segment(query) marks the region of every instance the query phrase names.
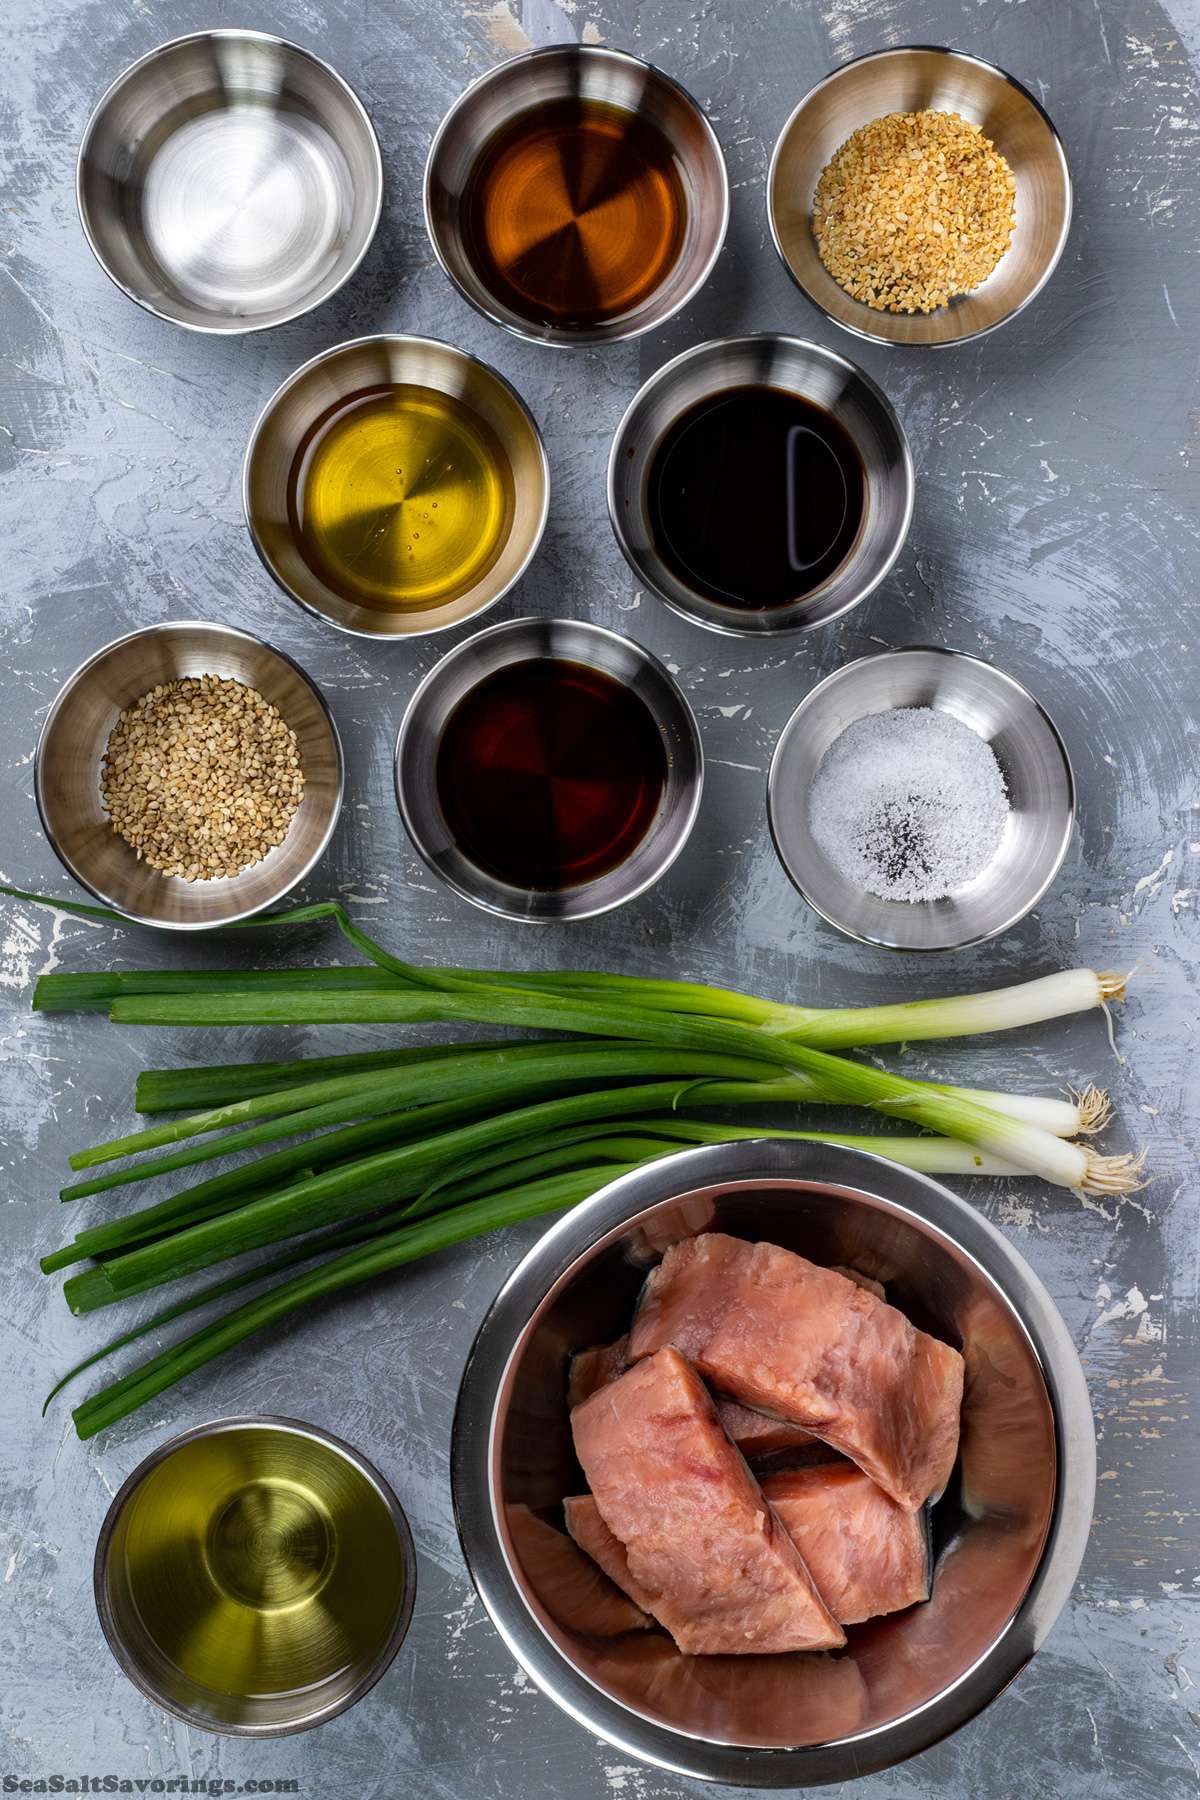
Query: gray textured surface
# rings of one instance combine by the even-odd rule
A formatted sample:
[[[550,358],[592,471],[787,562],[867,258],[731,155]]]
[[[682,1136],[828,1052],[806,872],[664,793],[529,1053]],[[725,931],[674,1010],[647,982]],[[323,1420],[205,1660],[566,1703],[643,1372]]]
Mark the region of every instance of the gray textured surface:
[[[1120,1108],[1113,1144],[1146,1143],[1158,1180],[1131,1203],[1103,1208],[1025,1181],[964,1188],[1014,1239],[1057,1298],[1089,1367],[1102,1442],[1097,1524],[1076,1595],[1043,1653],[981,1720],[911,1764],[854,1785],[858,1795],[1175,1799],[1200,1790],[1197,1467],[1190,1397],[1196,1361],[1197,1209],[1189,1133],[1200,837],[1196,707],[1197,177],[1199,7],[1128,0],[612,0],[611,9],[462,0],[166,1],[5,0],[2,30],[0,257],[0,612],[5,782],[0,873],[20,885],[66,894],[68,885],[39,834],[30,784],[39,716],[74,663],[122,630],[170,616],[229,618],[285,645],[323,685],[347,741],[348,801],[340,836],[309,893],[358,896],[360,917],[405,954],[507,964],[530,959],[699,975],[793,998],[838,1001],[990,984],[1079,962],[1142,968],[1117,1028],[1124,1065],[1113,1063],[1099,1016],[906,1064],[1055,1091],[1066,1079],[1107,1079]],[[136,1065],[303,1049],[313,1034],[122,1034],[99,1020],[30,1019],[30,979],[49,966],[208,960],[214,948],[90,926],[5,903],[0,919],[1,1155],[10,1207],[1,1360],[5,1475],[0,1527],[0,1776],[297,1778],[306,1793],[646,1800],[701,1792],[600,1747],[519,1677],[468,1585],[454,1537],[447,1482],[448,1425],[462,1358],[493,1291],[536,1227],[440,1258],[227,1358],[116,1431],[80,1447],[61,1400],[42,1424],[37,1407],[53,1375],[101,1339],[103,1324],[73,1321],[32,1262],[63,1230],[55,1199],[69,1150],[127,1119]],[[255,412],[289,369],[327,344],[376,328],[434,332],[484,355],[516,382],[547,433],[555,489],[544,551],[507,611],[566,612],[632,631],[678,670],[702,719],[710,784],[693,844],[657,891],[613,919],[544,935],[489,921],[434,889],[403,839],[390,793],[390,748],[405,699],[442,647],[360,645],[310,621],[272,590],[248,546],[237,495],[241,449]],[[416,1620],[398,1662],[366,1703],[315,1734],[268,1747],[225,1742],[176,1727],[126,1684],[100,1640],[90,1597],[90,1551],[110,1494],[153,1443],[208,1416],[261,1408],[339,1429],[382,1466],[408,1509],[422,1557]],[[929,963],[858,950],[806,912],[777,867],[762,824],[766,758],[791,708],[820,674],[877,645],[924,641],[979,651],[1024,681],[1057,718],[1076,764],[1081,797],[1078,837],[1038,916],[988,948]],[[775,651],[707,637],[635,592],[603,516],[608,437],[640,379],[677,348],[726,331],[777,328],[811,335],[859,359],[897,402],[918,456],[917,518],[895,576],[843,625]],[[726,252],[698,302],[654,339],[599,354],[548,354],[493,331],[447,289],[422,235],[418,181],[431,129],[468,77],[518,45],[577,34],[634,49],[681,78],[710,110],[729,159],[736,207]],[[366,100],[384,145],[389,190],[381,233],[356,281],[308,321],[238,343],[195,338],[148,318],[108,285],[89,255],[73,212],[73,154],[90,103],[121,66],[168,35],[215,22],[273,29],[331,58]],[[1026,315],[983,343],[934,356],[873,351],[827,329],[789,284],[767,243],[762,182],[774,134],[806,86],[845,56],[901,42],[951,42],[1001,63],[1038,91],[1063,134],[1077,183],[1077,219],[1060,273]],[[336,942],[317,934],[290,951],[334,959]]]

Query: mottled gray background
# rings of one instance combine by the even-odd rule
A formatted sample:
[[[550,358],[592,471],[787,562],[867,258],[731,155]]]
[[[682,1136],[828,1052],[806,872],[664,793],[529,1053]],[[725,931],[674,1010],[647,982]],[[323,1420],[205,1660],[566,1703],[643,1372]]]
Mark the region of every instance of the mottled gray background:
[[[1200,1792],[1198,1462],[1189,1405],[1196,1360],[1197,1206],[1190,1142],[1200,807],[1196,773],[1196,517],[1200,5],[1191,0],[659,0],[388,0],[48,0],[0,4],[0,554],[1,878],[56,895],[73,891],[38,831],[31,760],[42,713],[74,664],[121,631],[171,617],[228,618],[287,646],[324,687],[346,741],[349,786],[342,827],[308,895],[337,894],[402,954],[483,963],[585,964],[697,976],[808,1002],[910,997],[1030,976],[1073,963],[1140,968],[1110,1052],[1100,1016],[903,1061],[913,1069],[1055,1091],[1068,1079],[1106,1081],[1119,1105],[1112,1147],[1146,1144],[1157,1180],[1127,1203],[1099,1205],[1027,1181],[959,1184],[1031,1261],[1063,1309],[1091,1376],[1102,1461],[1095,1531],[1077,1589],[1046,1649],[983,1718],[912,1763],[853,1785],[856,1796],[1173,1800]],[[442,1256],[225,1358],[111,1433],[80,1446],[63,1401],[37,1416],[51,1378],[107,1335],[105,1320],[73,1321],[33,1259],[64,1231],[56,1199],[69,1151],[129,1121],[137,1065],[316,1049],[316,1033],[147,1033],[27,1012],[33,976],[49,968],[283,956],[282,946],[183,942],[4,903],[0,916],[1,1146],[9,1209],[0,1400],[5,1477],[0,1526],[0,1775],[298,1777],[305,1793],[440,1800],[655,1800],[704,1792],[597,1744],[518,1674],[474,1596],[456,1545],[447,1483],[449,1422],[460,1370],[478,1320],[537,1225]],[[638,636],[676,669],[701,718],[710,771],[702,816],[688,850],[658,889],[614,918],[542,933],[487,919],[433,886],[404,839],[391,796],[390,751],[405,700],[445,643],[366,645],[312,621],[274,591],[249,548],[238,497],[241,451],[256,411],[292,367],[339,339],[386,328],[439,334],[493,361],[525,395],[546,434],[554,476],[550,529],[530,575],[503,609],[590,617]],[[155,1443],[212,1415],[258,1409],[296,1414],[345,1433],[388,1473],[411,1517],[422,1561],[414,1627],[393,1668],[365,1703],[312,1735],[270,1745],[225,1741],[177,1726],[127,1684],[102,1643],[89,1594],[92,1544],[112,1492]],[[764,775],[774,740],[797,700],[826,672],[877,645],[942,643],[983,654],[1027,684],[1063,728],[1080,782],[1079,832],[1041,911],[999,943],[941,960],[900,959],[854,947],[807,912],[778,869],[763,824]],[[604,518],[603,473],[611,431],[640,380],[682,346],[740,329],[797,331],[852,354],[885,386],[908,426],[920,481],[913,532],[893,577],[846,622],[777,649],[706,636],[636,591]],[[630,48],[678,76],[710,111],[729,160],[735,201],[728,244],[707,290],[670,328],[631,347],[556,354],[508,338],[472,314],[436,269],[420,222],[419,181],[431,130],[467,80],[514,49],[576,36]],[[242,341],[212,341],[154,321],[111,287],[90,257],[74,213],[73,157],[89,106],[124,64],[167,37],[217,23],[276,30],[332,60],[362,95],[380,131],[388,180],[383,226],[358,278],[308,320]],[[940,354],[879,350],[847,340],[811,310],[777,265],[764,222],[763,175],[777,130],[807,86],[845,57],[902,42],[952,43],[998,62],[1038,92],[1063,134],[1076,180],[1077,215],[1063,264],[1041,299],[995,337]],[[340,942],[316,930],[286,954],[336,960]],[[367,1030],[324,1034],[321,1049],[376,1042]]]

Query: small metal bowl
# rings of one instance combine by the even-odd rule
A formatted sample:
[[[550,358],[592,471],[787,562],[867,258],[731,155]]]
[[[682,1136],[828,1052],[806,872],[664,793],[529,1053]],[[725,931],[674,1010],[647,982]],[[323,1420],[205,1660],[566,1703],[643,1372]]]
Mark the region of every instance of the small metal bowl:
[[[804,698],[784,729],[773,756],[768,779],[768,816],[775,847],[785,871],[808,903],[830,923],[862,942],[900,950],[937,951],[964,948],[1009,930],[1035,906],[1057,874],[1069,844],[1074,822],[1074,782],[1066,749],[1049,715],[1014,678],[969,655],[940,648],[906,647],[853,662],[827,677]],[[807,798],[826,750],[848,726],[865,716],[893,708],[937,707],[961,720],[990,744],[1004,778],[1011,810],[995,860],[963,890],[939,900],[910,902],[883,899],[857,888],[826,857],[811,837]]]
[[[659,661],[635,642],[587,622],[523,618],[493,626],[452,649],[425,678],[409,703],[398,736],[395,755],[395,788],[401,817],[414,847],[432,872],[463,898],[489,912],[529,923],[565,922],[595,917],[625,904],[654,886],[682,851],[699,810],[703,784],[703,756],[698,728],[687,699]],[[513,664],[545,658],[568,660],[594,668],[618,680],[643,702],[662,736],[667,760],[667,776],[661,805],[642,840],[622,864],[596,879],[562,889],[538,890],[515,887],[474,863],[454,842],[436,797],[436,762],[443,731],[455,707],[481,680]]]
[[[283,591],[310,612],[345,631],[369,638],[424,635],[457,625],[485,610],[510,591],[529,565],[541,539],[549,509],[549,463],[538,426],[519,394],[494,368],[466,352],[439,341],[416,336],[382,335],[349,341],[319,355],[292,373],[266,404],[251,433],[243,469],[243,503],[250,534],[264,566]],[[467,592],[438,606],[381,609],[358,603],[332,589],[306,559],[293,526],[288,494],[292,471],[309,429],[336,403],[364,390],[405,384],[428,388],[462,401],[488,426],[509,460],[516,504],[508,536],[494,563]]]
[[[288,1418],[249,1415],[204,1425],[169,1440],[139,1465],[114,1498],[101,1529],[94,1562],[94,1594],[105,1639],[125,1674],[152,1701],[190,1726],[222,1735],[271,1739],[315,1727],[357,1703],[388,1669],[408,1630],[416,1595],[416,1557],[407,1519],[389,1485],[366,1459],[334,1435]]]
[[[35,761],[35,793],[46,838],[72,877],[102,901],[139,923],[178,930],[198,930],[236,923],[275,903],[310,872],[326,849],[340,813],[343,789],[342,751],[335,723],[318,688],[289,657],[257,637],[223,624],[175,621],[133,632],[93,654],[66,682],[47,713],[39,738]],[[305,780],[302,800],[284,840],[256,865],[235,877],[187,882],[151,869],[113,828],[101,802],[102,759],[119,713],[159,684],[204,674],[234,679],[262,693],[296,734]]]
[[[798,633],[827,623],[855,607],[878,587],[899,557],[912,516],[915,490],[912,457],[903,427],[888,398],[868,375],[839,354],[814,343],[772,333],[711,341],[682,353],[657,371],[636,394],[617,429],[609,459],[607,489],[609,515],[618,544],[638,579],[676,612],[698,624],[729,635]],[[868,493],[863,524],[848,557],[822,586],[789,605],[759,609],[720,604],[686,586],[666,564],[654,545],[648,513],[648,480],[656,452],[669,430],[688,409],[706,397],[751,385],[781,389],[824,408],[848,433],[861,459]]]
[[[85,129],[78,158],[77,199],[83,230],[102,268],[122,291],[154,315],[195,331],[224,334],[261,330],[303,315],[334,293],[357,269],[376,231],[382,207],[383,175],[379,145],[364,106],[338,73],[310,53],[266,32],[217,30],[182,37],[158,47],[124,70],[100,100]]]
[[[683,1151],[612,1182],[551,1227],[506,1281],[477,1335],[461,1384],[452,1440],[452,1484],[460,1538],[475,1585],[509,1650],[543,1690],[599,1738],[676,1774],[743,1787],[795,1789],[850,1780],[913,1756],[965,1723],[1000,1693],[1042,1644],[1071,1591],[1088,1537],[1095,1491],[1095,1441],[1087,1387],[1070,1335],[1048,1294],[1015,1250],[976,1210],[937,1183],[860,1151],[766,1139]],[[566,1384],[570,1354],[625,1333],[648,1269],[671,1244],[708,1229],[781,1245],[823,1264],[850,1265],[886,1283],[887,1297],[918,1325],[961,1349],[968,1367],[959,1458],[948,1488],[931,1513],[936,1568],[929,1602],[849,1629],[847,1650],[836,1655],[686,1657],[658,1630],[602,1637],[585,1589],[571,1587],[561,1554],[536,1556],[547,1525],[562,1531],[561,1501],[583,1487],[570,1436]]]
[[[940,345],[962,343],[990,332],[1026,307],[1049,281],[1065,246],[1072,212],[1071,180],[1062,143],[1046,112],[1020,82],[986,61],[949,48],[911,46],[869,54],[843,65],[810,91],[785,123],[774,152],[766,185],[770,230],[783,263],[806,296],[836,323],[860,337],[899,345]],[[813,233],[813,198],[821,173],[839,147],[858,129],[890,113],[925,110],[958,113],[993,141],[1016,178],[1016,221],[1010,244],[994,271],[978,288],[925,315],[878,312],[844,292],[822,264]]]
[[[627,340],[661,325],[689,302],[708,279],[723,244],[730,208],[728,177],[719,141],[701,107],[679,84],[653,66],[625,52],[597,46],[558,44],[509,59],[475,81],[454,103],[436,133],[427,160],[424,192],[426,225],[434,251],[447,275],[471,305],[493,322],[521,337],[552,346],[574,346]],[[675,263],[658,287],[633,310],[591,327],[539,325],[513,311],[491,292],[472,260],[464,232],[463,203],[473,169],[494,135],[523,113],[565,98],[604,103],[655,126],[671,147],[688,206],[684,240]]]

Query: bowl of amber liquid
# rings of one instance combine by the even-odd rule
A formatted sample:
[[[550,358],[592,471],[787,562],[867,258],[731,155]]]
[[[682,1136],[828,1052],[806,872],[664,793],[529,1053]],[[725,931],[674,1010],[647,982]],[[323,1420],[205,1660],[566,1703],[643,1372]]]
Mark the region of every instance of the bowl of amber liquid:
[[[295,601],[344,630],[368,637],[420,635],[462,623],[506,594],[527,568],[544,530],[549,498],[548,461],[537,425],[516,391],[499,373],[475,357],[436,340],[397,335],[366,338],[336,346],[295,371],[268,402],[251,434],[244,466],[243,495],[246,518],[255,547],[270,574]]]
[[[685,90],[656,68],[622,51],[578,44],[553,46],[510,59],[474,82],[447,113],[431,145],[425,176],[425,216],[429,236],[442,267],[467,300],[493,322],[521,336],[552,345],[592,344],[629,338],[658,326],[689,302],[710,274],[722,246],[729,216],[729,184],[720,145],[703,111]]]
[[[340,1439],[296,1421],[263,1415],[218,1421],[174,1438],[141,1464],[117,1493],[102,1528],[95,1558],[95,1593],[100,1622],[115,1657],[134,1684],[166,1711],[200,1729],[234,1736],[273,1737],[310,1728],[343,1711],[364,1695],[387,1669],[407,1631],[415,1598],[415,1553],[407,1521],[391,1489],[374,1468]]]

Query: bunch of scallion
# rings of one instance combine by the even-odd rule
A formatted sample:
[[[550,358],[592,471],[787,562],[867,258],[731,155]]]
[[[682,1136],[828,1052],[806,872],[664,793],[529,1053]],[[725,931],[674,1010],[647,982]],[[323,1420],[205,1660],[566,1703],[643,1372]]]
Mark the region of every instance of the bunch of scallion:
[[[385,1049],[363,1054],[142,1072],[135,1100],[141,1114],[186,1114],[71,1156],[77,1174],[123,1160],[123,1168],[86,1176],[61,1192],[72,1201],[255,1150],[261,1154],[81,1231],[41,1262],[46,1273],[87,1263],[65,1281],[65,1299],[79,1315],[266,1249],[274,1254],[241,1267],[110,1343],[62,1379],[191,1310],[248,1286],[274,1283],[84,1401],[73,1414],[80,1437],[90,1437],[233,1345],[313,1300],[499,1226],[573,1205],[618,1175],[685,1146],[769,1135],[860,1147],[924,1173],[1030,1174],[1082,1192],[1120,1194],[1139,1184],[1138,1159],[1105,1155],[1072,1139],[1101,1129],[1109,1111],[1099,1091],[1048,1100],[912,1081],[833,1052],[858,1046],[995,1031],[1095,1007],[1122,995],[1122,977],[1078,969],[988,994],[859,1009],[792,1008],[706,985],[595,973],[504,973],[411,966],[384,952],[332,902],[249,921],[259,927],[334,918],[368,966],[260,971],[50,973],[36,983],[34,1009],[107,1011],[114,1021],[176,1025],[436,1022],[554,1032],[556,1037]],[[824,1133],[684,1118],[686,1111],[783,1103],[860,1105],[935,1135]],[[67,909],[122,922],[103,908]]]

